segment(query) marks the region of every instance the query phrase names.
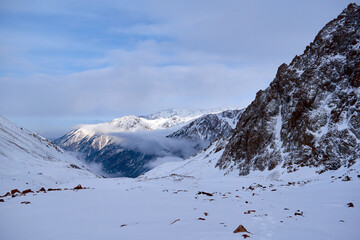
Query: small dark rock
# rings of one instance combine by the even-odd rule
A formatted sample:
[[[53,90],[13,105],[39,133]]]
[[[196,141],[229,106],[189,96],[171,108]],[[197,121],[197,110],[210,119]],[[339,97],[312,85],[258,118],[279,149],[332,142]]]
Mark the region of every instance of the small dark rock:
[[[19,193],[21,192],[17,189],[13,189],[12,191],[11,189],[11,195],[14,195],[15,193]]]
[[[243,239],[250,238],[250,236],[246,234],[241,235],[245,238]]]
[[[243,225],[240,225],[236,228],[238,229],[235,229],[233,233],[245,232],[249,233]]]
[[[25,205],[32,203],[28,201],[24,201],[20,203],[23,204],[27,204]]]
[[[0,202],[4,202],[4,200],[2,199],[0,199]]]
[[[350,181],[352,179],[348,176],[346,176],[341,180],[344,181]]]
[[[43,187],[36,192],[40,193],[38,192],[42,192],[46,193],[46,191],[44,187]]]
[[[75,187],[74,186],[74,190],[77,190],[84,189],[80,184]]]
[[[23,190],[25,191],[21,192],[21,195],[26,195],[28,193],[32,193],[34,192],[30,189],[26,189],[28,190]]]
[[[201,195],[201,194],[209,196],[213,196],[213,194],[201,191],[200,190],[197,194],[197,195]]]
[[[200,217],[200,218],[197,219],[199,220],[203,220],[204,222],[205,219]]]
[[[348,205],[346,206],[350,207],[354,207],[354,204],[351,202],[350,202],[346,204]]]

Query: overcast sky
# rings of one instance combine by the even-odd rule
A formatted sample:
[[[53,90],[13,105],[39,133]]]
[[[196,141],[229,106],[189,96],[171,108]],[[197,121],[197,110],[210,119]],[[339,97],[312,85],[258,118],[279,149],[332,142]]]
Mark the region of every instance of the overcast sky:
[[[340,13],[352,1],[332,0],[282,0],[272,1],[266,0],[192,1],[138,1],[134,0],[124,1],[59,1],[32,1],[0,0],[0,114],[32,130],[49,137],[59,136],[76,124],[102,121],[131,114],[141,115],[169,108],[188,108],[192,109],[222,107],[245,107],[253,100],[257,91],[266,88],[273,79],[280,64],[289,63],[295,55],[300,55],[322,27]]]

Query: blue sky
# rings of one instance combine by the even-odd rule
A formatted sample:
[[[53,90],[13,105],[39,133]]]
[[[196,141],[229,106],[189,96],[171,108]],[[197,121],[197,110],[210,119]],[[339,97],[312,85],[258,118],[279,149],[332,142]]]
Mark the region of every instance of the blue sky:
[[[351,1],[330,0],[300,1],[252,1],[248,0],[220,1],[81,1],[12,1],[1,0],[0,8],[0,114],[32,130],[49,137],[58,136],[70,129],[76,124],[101,121],[130,114],[141,115],[168,108],[208,108],[228,106],[245,107],[252,101],[257,91],[266,88],[275,76],[277,68],[282,62],[289,63],[294,56],[300,54],[325,24],[337,16]]]

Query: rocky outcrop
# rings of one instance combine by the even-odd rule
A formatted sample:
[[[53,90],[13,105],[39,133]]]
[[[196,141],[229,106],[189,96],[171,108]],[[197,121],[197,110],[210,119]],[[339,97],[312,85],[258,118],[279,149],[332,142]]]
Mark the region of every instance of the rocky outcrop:
[[[360,11],[360,7],[355,4],[350,4],[338,17],[327,24],[318,34],[312,43],[307,47],[301,56],[296,56],[289,65],[283,64],[279,67],[275,78],[266,90],[258,92],[254,101],[249,105],[241,116],[234,132],[222,156],[218,162],[217,167],[231,171],[237,169],[241,175],[246,175],[252,170],[259,170],[272,169],[280,164],[289,171],[293,171],[302,166],[322,167],[320,172],[337,169],[342,166],[352,165],[360,156]]]

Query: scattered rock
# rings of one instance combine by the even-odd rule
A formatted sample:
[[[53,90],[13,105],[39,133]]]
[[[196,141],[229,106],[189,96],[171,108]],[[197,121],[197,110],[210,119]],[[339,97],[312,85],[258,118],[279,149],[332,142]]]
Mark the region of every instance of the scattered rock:
[[[215,200],[216,199],[211,199],[209,200],[210,202]]]
[[[11,189],[11,195],[13,195],[17,193],[21,194],[19,193],[21,192],[17,189],[13,189],[12,191]]]
[[[177,219],[171,223],[171,225],[181,220],[179,219]]]
[[[348,176],[346,176],[341,180],[344,181],[350,181],[352,179]]]
[[[200,218],[197,219],[199,220],[203,220],[204,222],[205,219],[200,217]]]
[[[344,220],[339,220],[339,222],[344,222]]]
[[[250,238],[250,236],[246,234],[241,235],[245,238],[243,239]]]
[[[81,169],[81,168],[74,164],[72,164],[68,165],[72,168],[77,169]]]
[[[128,225],[125,224],[123,224],[119,227],[124,227]]]
[[[213,194],[201,191],[200,191],[196,194],[199,195],[203,194],[209,196],[213,196]]]
[[[299,210],[296,210],[298,211],[293,214],[296,216],[303,216],[303,212]]]
[[[11,195],[10,192],[8,192],[4,195],[0,197],[6,197]]]
[[[205,214],[203,215],[208,216],[208,213],[206,212],[203,213]]]
[[[63,189],[59,188],[55,189],[51,188],[50,188],[46,191],[61,191]]]
[[[40,193],[38,192],[42,192],[46,193],[46,189],[43,187],[36,192]]]
[[[284,208],[284,210],[289,210],[289,208]]]
[[[24,201],[20,203],[23,204],[27,204],[25,205],[32,203],[28,201]]]
[[[351,202],[350,202],[346,204],[348,205],[346,206],[350,207],[354,207],[354,204]]]
[[[21,192],[21,195],[26,195],[28,193],[32,193],[34,192],[30,189],[26,189],[28,190],[23,190],[25,191]]]
[[[247,204],[250,202],[246,201],[244,202]]]
[[[273,189],[270,191],[277,191],[277,189]]]
[[[250,214],[252,212],[257,212],[254,210],[249,210],[246,212],[243,213],[246,214]]]
[[[79,190],[84,188],[79,184],[79,186],[78,184],[75,188],[74,186],[74,190]]]
[[[4,202],[4,200],[2,199],[0,199],[0,202]]]
[[[235,229],[233,233],[245,232],[249,233],[243,225],[240,225],[236,228],[238,229]]]

